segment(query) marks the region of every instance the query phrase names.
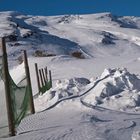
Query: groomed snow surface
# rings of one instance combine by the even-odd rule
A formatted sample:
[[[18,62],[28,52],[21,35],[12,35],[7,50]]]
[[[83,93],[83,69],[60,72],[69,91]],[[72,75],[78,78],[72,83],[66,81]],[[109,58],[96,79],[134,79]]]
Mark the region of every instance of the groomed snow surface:
[[[127,140],[139,140],[140,138],[140,86],[140,80],[137,75],[131,73],[125,68],[115,68],[113,69],[105,69],[101,75],[101,76],[95,78],[91,77],[90,79],[84,78],[76,78],[59,80],[55,80],[54,83],[53,88],[48,91],[43,95],[40,95],[34,99],[36,114],[27,117],[22,121],[17,130],[17,137],[8,138],[8,140],[40,140],[38,139],[47,140]],[[13,70],[15,71],[21,70],[22,64],[17,68]],[[17,77],[17,81],[19,80]]]

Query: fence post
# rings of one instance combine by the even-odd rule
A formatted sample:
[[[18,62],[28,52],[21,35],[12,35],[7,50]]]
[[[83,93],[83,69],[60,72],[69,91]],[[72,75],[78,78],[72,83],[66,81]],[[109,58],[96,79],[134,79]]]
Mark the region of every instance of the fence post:
[[[45,86],[46,84],[47,83],[45,78],[44,69],[41,69],[44,82]]]
[[[46,82],[48,82],[48,73],[47,68],[46,66],[45,71]]]
[[[30,97],[30,105],[31,113],[34,114],[35,112],[34,104],[33,100],[32,89],[30,75],[28,63],[27,54],[25,50],[23,51],[24,53],[24,57],[25,71],[27,79],[27,84],[29,87],[30,93],[29,91]]]
[[[40,93],[40,87],[41,89],[39,77],[38,66],[36,62],[35,64],[35,68],[37,81],[38,86],[38,90]]]
[[[14,116],[12,108],[12,104],[10,92],[10,86],[9,75],[8,66],[7,55],[6,48],[5,39],[3,38],[1,38],[1,45],[3,56],[3,73],[4,77],[5,93],[6,99],[7,113],[8,119],[9,131],[9,135],[11,136],[15,136],[15,129],[14,120]]]
[[[39,69],[39,73],[41,81],[42,87],[44,86],[42,74],[41,69]]]
[[[52,77],[51,70],[49,70],[49,77],[51,88],[52,86]]]

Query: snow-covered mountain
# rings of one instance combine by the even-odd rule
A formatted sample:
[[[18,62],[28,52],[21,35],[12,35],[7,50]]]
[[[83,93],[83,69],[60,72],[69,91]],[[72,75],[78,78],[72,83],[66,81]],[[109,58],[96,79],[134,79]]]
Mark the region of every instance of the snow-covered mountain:
[[[47,56],[64,55],[68,55],[80,58],[100,57],[109,56],[135,55],[140,53],[140,17],[123,17],[115,16],[110,13],[106,13],[83,15],[68,15],[45,17],[47,16],[38,16],[24,15],[20,13],[16,12],[9,11],[7,12],[0,12],[0,37],[4,36],[7,38],[7,42],[8,46],[9,56],[13,56],[20,57],[20,50],[27,49],[31,55],[38,56]]]
[[[37,83],[35,73],[34,63],[38,63],[39,68],[43,68],[47,66],[52,72],[53,88],[52,88],[44,94],[34,98],[35,108],[37,113],[35,115],[31,115],[23,119],[17,130],[17,136],[6,139],[9,140],[36,140],[40,139],[49,140],[68,140],[66,139],[75,140],[140,140],[140,125],[139,121],[140,105],[140,25],[140,17],[123,17],[115,16],[110,13],[106,13],[83,15],[67,15],[44,17],[46,16],[39,16],[23,15],[22,13],[7,11],[9,12],[0,12],[0,37],[6,37],[9,62],[10,68],[9,66],[10,73],[15,83],[18,83],[25,75],[24,63],[15,66],[15,60],[21,63],[22,59],[21,57],[23,48],[27,50],[29,57],[29,64],[33,93],[34,95],[38,93]],[[0,137],[7,135],[7,125],[6,108],[3,82],[1,79],[0,84],[1,97],[0,100]]]

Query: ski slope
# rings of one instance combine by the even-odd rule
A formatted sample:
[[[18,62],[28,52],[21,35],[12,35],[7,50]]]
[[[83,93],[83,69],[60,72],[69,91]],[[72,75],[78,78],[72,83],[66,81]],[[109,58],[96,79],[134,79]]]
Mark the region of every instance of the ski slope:
[[[7,36],[7,47],[9,62],[10,73],[17,84],[24,76],[25,72],[21,57],[23,48],[27,50],[29,58],[29,62],[33,92],[34,96],[38,92],[35,72],[34,63],[38,63],[39,67],[42,68],[46,66],[52,71],[53,83],[53,88],[48,91],[44,95],[40,96],[34,100],[36,112],[36,114],[27,117],[22,121],[17,130],[17,136],[9,138],[0,138],[6,140],[36,140],[40,139],[47,140],[116,140],[140,140],[140,125],[139,121],[140,117],[140,97],[139,99],[140,91],[139,81],[140,67],[140,17],[123,17],[115,16],[110,13],[104,13],[85,15],[65,15],[48,17],[40,16],[24,15],[21,13],[9,11],[7,12],[0,12],[0,36]],[[3,114],[5,110],[4,100],[4,94],[2,99],[0,97],[0,113],[2,120],[7,118]],[[5,121],[0,121],[0,125],[4,126]],[[107,71],[107,69],[111,69],[111,71]],[[0,135],[4,133],[0,131]],[[128,69],[126,72],[124,68]]]
[[[69,72],[72,78],[77,74],[75,70],[77,66],[77,60],[65,60],[60,60],[60,57],[56,58],[58,59],[54,58],[43,58],[40,61],[40,58],[35,59],[31,58],[29,60],[30,64],[30,68],[32,72],[32,83],[35,83],[34,68],[34,62],[38,62],[40,65],[40,67],[46,64],[49,68],[53,68],[53,88],[45,94],[34,100],[37,113],[28,117],[23,120],[17,130],[18,136],[8,139],[15,139],[19,140],[30,139],[59,139],[65,140],[70,139],[88,139],[86,140],[95,139],[110,140],[114,139],[125,140],[126,138],[131,140],[133,137],[139,139],[139,132],[138,134],[140,128],[139,123],[139,115],[140,117],[138,106],[130,108],[127,110],[118,109],[112,106],[106,106],[106,104],[96,105],[89,103],[89,98],[93,103],[94,98],[92,97],[95,93],[96,88],[102,88],[101,84],[105,83],[104,80],[107,81],[110,79],[117,76],[117,69],[112,74],[106,71],[102,75],[96,79],[97,74],[99,76],[96,71],[97,67],[91,66],[91,63],[86,63],[90,60],[85,61],[87,69],[84,71],[95,71],[93,75],[90,80],[89,84],[87,78],[76,82],[68,77],[64,74]],[[62,75],[66,76],[60,80],[60,75],[60,71],[57,71],[61,63],[63,63],[64,68],[67,68],[67,71],[62,71]],[[21,70],[22,64],[10,72],[14,76],[15,71]],[[85,76],[83,73],[79,73],[79,77],[90,77],[90,75],[85,72]],[[123,100],[120,102],[124,103],[125,107],[125,103],[132,98],[124,94],[126,98],[125,102]],[[71,69],[71,65],[67,66],[69,61],[74,65]],[[136,92],[134,88],[134,94],[139,95],[139,90]],[[57,63],[52,63],[52,60],[56,59]],[[35,89],[35,85],[33,84],[34,93],[36,93]],[[133,78],[132,78],[135,82],[135,77],[132,73]],[[110,95],[110,99],[114,99],[112,95]],[[123,94],[121,93],[117,93],[116,96]],[[77,67],[82,70],[84,68]],[[122,76],[118,74],[118,78]],[[129,93],[132,89],[126,93],[130,94]],[[100,93],[98,90],[96,93]],[[15,79],[17,77],[15,74]],[[117,97],[116,100],[117,103]]]

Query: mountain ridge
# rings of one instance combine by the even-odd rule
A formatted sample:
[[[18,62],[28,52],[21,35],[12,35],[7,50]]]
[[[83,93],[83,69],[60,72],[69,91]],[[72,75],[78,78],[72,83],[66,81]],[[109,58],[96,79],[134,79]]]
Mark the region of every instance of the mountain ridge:
[[[0,12],[0,37],[6,37],[7,44],[9,52],[9,56],[13,56],[17,58],[20,56],[20,52],[24,49],[28,50],[30,55],[39,56],[45,56],[68,55],[73,56],[79,58],[102,57],[113,55],[119,55],[130,54],[130,53],[134,54],[140,51],[140,17],[127,16],[125,17],[115,16],[110,13],[89,14],[83,15],[72,15],[50,16],[37,16],[25,15],[21,13],[12,11],[8,11],[6,12]]]

